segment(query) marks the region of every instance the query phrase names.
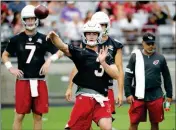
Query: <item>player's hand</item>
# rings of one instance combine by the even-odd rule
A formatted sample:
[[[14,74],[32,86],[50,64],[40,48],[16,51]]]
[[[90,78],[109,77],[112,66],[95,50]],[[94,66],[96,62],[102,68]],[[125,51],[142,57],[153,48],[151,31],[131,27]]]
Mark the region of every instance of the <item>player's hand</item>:
[[[59,37],[54,31],[50,31],[47,35],[46,37],[46,41],[49,39],[53,39],[51,38],[55,35]]]
[[[72,98],[72,88],[69,87],[66,92],[65,95],[66,100],[70,102]]]
[[[24,74],[23,71],[13,67],[12,66],[9,70],[9,72],[19,78],[23,77]]]
[[[131,104],[134,102],[134,97],[131,95],[127,97],[127,101],[130,105]]]
[[[116,100],[116,102],[118,105],[118,107],[121,107],[123,103],[123,95],[122,94],[118,94],[118,96]]]
[[[105,48],[103,45],[102,50],[101,48],[98,56],[98,58],[100,63],[106,62],[105,61],[106,57],[108,54],[108,47],[106,46]]]
[[[48,73],[49,67],[51,63],[51,59],[49,58],[43,65],[40,70],[39,74],[42,75],[46,75]]]
[[[172,102],[172,98],[168,98],[168,97],[164,100],[171,103]]]

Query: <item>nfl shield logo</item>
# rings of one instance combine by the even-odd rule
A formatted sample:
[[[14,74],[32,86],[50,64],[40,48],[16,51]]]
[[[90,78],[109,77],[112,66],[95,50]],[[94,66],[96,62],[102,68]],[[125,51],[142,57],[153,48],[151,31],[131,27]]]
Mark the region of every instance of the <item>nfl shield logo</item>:
[[[156,60],[152,63],[155,65],[157,65],[159,62],[159,60]]]

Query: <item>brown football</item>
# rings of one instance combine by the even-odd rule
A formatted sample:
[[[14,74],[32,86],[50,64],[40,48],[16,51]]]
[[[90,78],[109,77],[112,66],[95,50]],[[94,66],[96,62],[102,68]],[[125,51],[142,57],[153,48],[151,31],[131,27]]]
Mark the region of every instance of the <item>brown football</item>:
[[[49,14],[49,11],[47,7],[43,5],[38,5],[37,7],[36,5],[34,12],[37,18],[41,19],[45,19]]]

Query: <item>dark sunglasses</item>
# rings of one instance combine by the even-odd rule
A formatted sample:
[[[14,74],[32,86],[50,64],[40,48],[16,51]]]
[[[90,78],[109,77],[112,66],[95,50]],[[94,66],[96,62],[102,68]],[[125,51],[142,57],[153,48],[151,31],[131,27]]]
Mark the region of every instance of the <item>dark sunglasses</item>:
[[[151,43],[146,43],[148,46],[152,45],[153,47],[155,43],[153,42],[149,42]]]

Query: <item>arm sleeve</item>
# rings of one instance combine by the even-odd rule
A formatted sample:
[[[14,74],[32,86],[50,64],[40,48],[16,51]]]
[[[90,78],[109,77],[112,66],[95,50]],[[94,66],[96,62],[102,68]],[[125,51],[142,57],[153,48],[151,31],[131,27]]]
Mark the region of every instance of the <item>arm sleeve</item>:
[[[164,81],[164,87],[166,92],[166,96],[170,98],[172,98],[173,94],[172,96],[172,90],[173,92],[172,87],[172,83],[170,73],[168,68],[167,63],[165,59],[165,57],[162,64],[162,73]]]
[[[51,53],[51,54],[55,54],[58,50],[57,47],[55,47],[52,43],[50,39],[49,38],[47,42],[46,40],[47,44],[46,42],[47,46],[47,51]]]
[[[131,89],[132,85],[132,81],[135,76],[134,77],[135,73],[135,63],[136,55],[134,54],[132,54],[129,61],[125,71],[124,85],[125,93],[126,98],[127,97],[131,95],[132,95]]]
[[[16,48],[15,50],[16,46],[15,42],[16,44],[15,38],[11,38],[8,43],[6,49],[6,50],[10,55],[14,55],[15,53]]]
[[[123,44],[121,42],[116,39],[113,40],[115,41],[114,44],[117,50],[118,49],[122,49],[123,48]]]

